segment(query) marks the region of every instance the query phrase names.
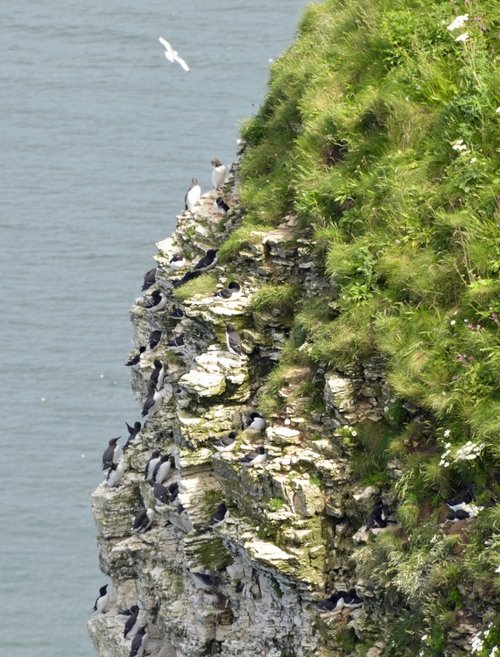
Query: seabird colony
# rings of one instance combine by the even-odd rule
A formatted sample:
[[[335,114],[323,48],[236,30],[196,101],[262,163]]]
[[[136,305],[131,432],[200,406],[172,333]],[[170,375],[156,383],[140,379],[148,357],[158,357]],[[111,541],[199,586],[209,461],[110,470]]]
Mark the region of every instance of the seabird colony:
[[[153,450],[144,466],[144,480],[151,486],[153,506],[144,505],[131,520],[131,531],[138,535],[152,530],[166,508],[177,511],[180,517],[186,512],[178,498],[179,486],[176,475],[175,459],[172,454]],[[102,457],[102,468],[107,470],[105,484],[118,494],[126,466],[123,453],[129,446],[139,440],[144,425],[137,421],[132,425],[126,424],[129,436],[122,449],[118,444],[119,437],[110,439]],[[147,311],[162,317],[168,305],[166,319],[182,323],[186,316],[183,306],[172,303],[169,293],[162,289],[155,288],[149,292],[157,283],[157,268],[145,272],[142,290],[147,293],[140,303]],[[183,332],[166,336],[166,326],[150,332],[147,346],[140,345],[137,352],[131,354],[125,364],[134,370],[143,366],[143,360],[161,344],[181,356],[187,341]],[[164,383],[168,365],[157,356],[153,361],[153,368],[148,383],[141,415],[148,421],[159,409],[166,395]],[[167,266],[173,273],[187,269],[181,277],[173,282],[174,289],[216,267],[218,260],[217,250],[211,247],[198,261],[190,266],[183,254],[173,254]],[[123,634],[131,642],[130,657],[142,657],[148,641],[147,625],[143,623],[139,605],[118,612],[127,616]],[[355,540],[368,540],[368,535],[396,529],[398,524],[387,505],[380,499],[373,507],[364,524],[354,536]],[[363,605],[363,601],[354,588],[334,591],[327,597],[314,603],[321,613],[359,610]],[[443,524],[466,522],[475,517],[481,508],[474,505],[472,491],[466,490],[444,501],[450,511]],[[237,358],[245,358],[244,342],[234,325],[226,323],[225,341],[228,352]],[[263,443],[235,459],[242,469],[262,465],[269,455]],[[265,418],[257,411],[251,411],[241,429],[248,435],[261,436],[267,425]],[[234,451],[238,443],[238,430],[214,438],[213,447],[216,455]],[[217,586],[218,578],[211,574],[189,570],[194,587],[211,593]],[[201,201],[201,189],[197,178],[193,178],[185,197],[185,211],[194,214]],[[222,303],[239,297],[242,293],[240,284],[233,280],[214,294],[214,299]],[[226,501],[221,501],[206,525],[207,530],[214,530],[228,520],[229,510]],[[229,169],[214,157],[212,163],[212,183],[218,194],[226,179]],[[101,587],[93,609],[96,614],[105,614],[111,605],[111,596],[106,585]],[[165,40],[159,39],[166,49],[165,56],[169,61],[177,62],[186,70],[185,63]],[[222,196],[218,196],[214,204],[215,211],[224,214],[231,210]],[[165,524],[160,520],[159,526],[170,525],[170,520]],[[183,392],[180,387],[177,391],[181,397]]]

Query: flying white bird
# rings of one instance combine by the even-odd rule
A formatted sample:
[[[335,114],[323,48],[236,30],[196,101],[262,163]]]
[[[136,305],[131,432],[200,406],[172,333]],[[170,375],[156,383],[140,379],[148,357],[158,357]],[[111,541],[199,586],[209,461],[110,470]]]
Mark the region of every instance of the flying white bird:
[[[168,41],[161,37],[159,37],[159,41],[165,48],[165,56],[167,60],[173,63],[176,62],[186,71],[189,71],[190,69],[185,60],[178,56],[178,52],[173,49]]]

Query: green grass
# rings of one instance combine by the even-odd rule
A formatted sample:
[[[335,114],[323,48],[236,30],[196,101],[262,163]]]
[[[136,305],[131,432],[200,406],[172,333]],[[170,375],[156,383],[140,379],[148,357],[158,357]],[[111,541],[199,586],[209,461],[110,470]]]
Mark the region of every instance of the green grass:
[[[218,280],[216,275],[211,273],[205,273],[194,279],[189,281],[174,291],[174,296],[178,301],[183,301],[192,297],[199,296],[204,297],[213,295],[216,290]]]
[[[318,293],[304,293],[286,284],[265,286],[253,297],[254,310],[263,311],[278,303],[291,322],[291,334],[280,361],[261,389],[260,404],[266,415],[280,412],[284,403],[279,393],[295,366],[357,372],[367,358],[383,356],[391,399],[376,432],[371,427],[356,427],[359,435],[348,444],[354,482],[379,486],[395,503],[403,537],[382,535],[363,548],[357,570],[383,589],[388,603],[403,603],[403,612],[382,633],[391,637],[384,655],[438,655],[451,652],[449,635],[457,610],[478,609],[480,600],[493,600],[493,562],[488,545],[499,516],[487,507],[473,523],[464,542],[439,530],[444,498],[469,485],[486,506],[497,498],[500,421],[500,249],[499,156],[498,145],[500,76],[496,68],[498,12],[489,0],[451,3],[440,0],[328,0],[306,8],[295,43],[272,65],[269,92],[259,112],[242,128],[247,147],[241,169],[242,223],[221,248],[221,259],[230,260],[242,249],[261,240],[255,229],[270,230],[292,212],[298,219],[297,237],[313,235],[314,251],[328,284]],[[470,14],[466,27],[452,33],[446,27],[457,15]],[[475,459],[459,458],[471,442],[480,450]],[[402,473],[396,481],[388,470],[393,460]],[[462,43],[454,39],[466,30],[470,38]],[[315,396],[322,395],[321,380]]]

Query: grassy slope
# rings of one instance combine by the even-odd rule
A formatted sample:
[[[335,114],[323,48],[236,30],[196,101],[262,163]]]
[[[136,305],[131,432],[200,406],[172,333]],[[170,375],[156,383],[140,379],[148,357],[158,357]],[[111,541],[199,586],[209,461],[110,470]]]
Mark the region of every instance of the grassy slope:
[[[483,600],[492,601],[495,576],[494,530],[498,517],[494,464],[499,452],[500,418],[500,279],[500,205],[494,191],[498,184],[498,170],[499,78],[494,66],[496,39],[494,7],[492,0],[451,3],[443,0],[329,0],[309,8],[303,17],[296,43],[273,65],[269,93],[258,115],[247,123],[242,133],[249,145],[242,165],[242,202],[246,210],[245,224],[222,246],[221,255],[227,258],[248,239],[249,227],[277,225],[287,213],[296,213],[302,233],[312,233],[333,293],[327,298],[295,303],[292,337],[280,366],[271,376],[271,393],[287,363],[302,359],[343,369],[374,353],[385,354],[393,400],[387,411],[387,435],[381,440],[371,466],[358,472],[390,487],[384,464],[396,456],[404,472],[396,488],[399,518],[408,535],[405,541],[382,537],[365,557],[373,577],[389,583],[388,590],[406,599],[409,610],[391,630],[394,654],[442,655],[446,641],[446,628],[456,626],[459,610],[471,609],[479,615]],[[442,498],[471,485],[477,502],[484,505],[466,542],[439,532]],[[409,421],[401,406],[409,401],[422,410],[418,421]],[[470,20],[460,29],[450,31],[446,28],[457,15],[468,12]],[[475,457],[465,458],[471,444],[476,447]],[[454,40],[467,31],[467,41]],[[306,340],[309,348],[296,351]]]

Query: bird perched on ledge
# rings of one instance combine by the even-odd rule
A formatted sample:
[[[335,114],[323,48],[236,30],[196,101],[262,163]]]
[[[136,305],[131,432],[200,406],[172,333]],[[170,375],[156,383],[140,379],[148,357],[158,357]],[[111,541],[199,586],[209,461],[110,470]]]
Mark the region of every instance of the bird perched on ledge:
[[[136,354],[130,357],[128,361],[124,364],[129,367],[134,367],[140,363],[140,359],[142,354],[146,351],[146,347],[144,346],[140,346],[139,348],[139,352]]]
[[[221,163],[221,161],[217,158],[211,159],[212,171],[212,183],[215,189],[219,189],[224,183],[226,178],[227,172],[227,167]]]
[[[229,211],[230,207],[230,206],[226,204],[223,198],[224,197],[218,196],[214,202],[214,207],[218,213],[224,215]]]
[[[150,270],[144,275],[144,282],[142,287],[142,291],[144,291],[150,288],[156,281],[156,276],[157,270],[158,269],[154,268]]]
[[[98,613],[105,613],[109,604],[109,594],[107,590],[108,585],[107,584],[101,587],[99,591],[99,595],[96,600],[94,605],[93,610]]]
[[[262,463],[266,460],[267,456],[266,449],[262,446],[258,446],[254,451],[250,452],[243,457],[237,460],[245,467],[250,467]]]
[[[243,355],[241,343],[241,339],[239,335],[231,324],[226,324],[226,342],[228,350],[233,354],[239,356]]]
[[[108,446],[103,453],[102,458],[102,469],[104,470],[109,468],[114,464],[118,463],[122,456],[122,449],[117,443],[121,436],[115,438],[109,439]]]
[[[201,188],[198,182],[197,178],[192,178],[191,186],[188,190],[185,196],[185,210],[188,210],[192,213],[196,205],[198,205],[201,197]]]
[[[149,299],[144,299],[143,307],[153,312],[158,312],[164,309],[167,304],[167,297],[158,290],[154,290]]]

